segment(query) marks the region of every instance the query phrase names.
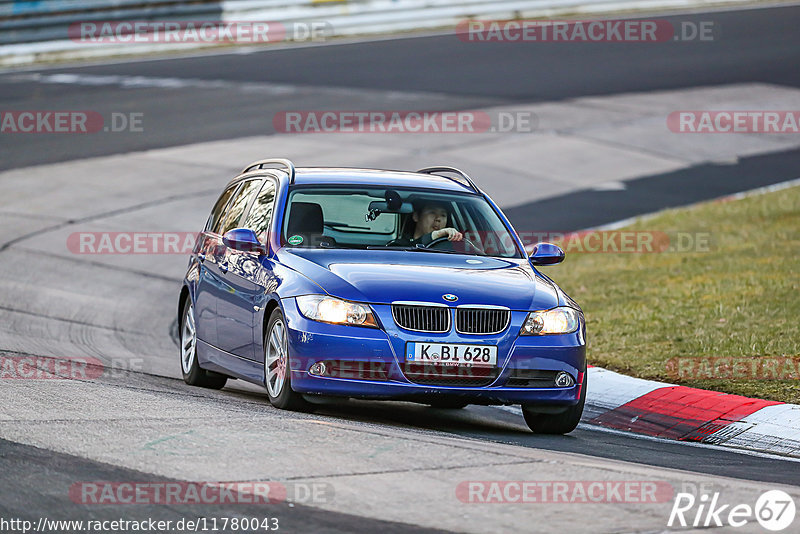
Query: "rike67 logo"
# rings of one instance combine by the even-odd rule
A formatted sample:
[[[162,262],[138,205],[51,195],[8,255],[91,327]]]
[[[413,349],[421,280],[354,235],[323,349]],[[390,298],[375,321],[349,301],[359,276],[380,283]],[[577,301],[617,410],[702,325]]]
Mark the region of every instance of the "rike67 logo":
[[[694,494],[682,492],[677,494],[667,523],[668,527],[721,527],[725,526],[739,528],[755,521],[764,529],[775,532],[787,530],[793,524],[796,513],[795,502],[789,494],[780,490],[770,490],[759,496],[754,505],[721,503],[719,491],[710,495],[704,492],[698,496]],[[795,528],[792,532],[798,532]]]

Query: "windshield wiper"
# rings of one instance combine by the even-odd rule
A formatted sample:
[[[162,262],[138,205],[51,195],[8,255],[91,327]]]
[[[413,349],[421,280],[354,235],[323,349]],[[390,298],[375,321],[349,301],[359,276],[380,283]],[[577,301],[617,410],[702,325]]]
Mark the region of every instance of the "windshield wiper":
[[[356,226],[345,223],[335,222],[325,222],[324,225],[333,228],[348,228],[366,230],[371,230],[371,228],[366,226]]]
[[[388,246],[373,245],[367,246],[367,250],[400,250],[418,252],[431,252],[435,253],[458,254],[464,254],[463,252],[443,250],[439,249],[432,249],[424,247],[418,246]]]
[[[465,253],[451,250],[435,249],[424,247],[413,248],[414,251],[423,252],[441,253],[450,254],[456,254],[463,255]]]

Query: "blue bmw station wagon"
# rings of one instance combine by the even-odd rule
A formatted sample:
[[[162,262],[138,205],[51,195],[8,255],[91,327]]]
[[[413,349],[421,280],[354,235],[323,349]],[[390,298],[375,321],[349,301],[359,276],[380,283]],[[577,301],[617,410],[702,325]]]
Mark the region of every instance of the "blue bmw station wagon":
[[[581,419],[586,391],[585,324],[581,308],[536,267],[562,262],[565,253],[555,245],[539,242],[528,257],[522,242],[498,207],[465,173],[450,167],[432,167],[413,172],[342,168],[297,168],[287,159],[271,159],[253,162],[222,191],[195,245],[179,298],[180,357],[184,381],[195,386],[221,389],[230,377],[263,385],[276,408],[302,410],[318,396],[415,401],[443,408],[460,408],[470,404],[521,405],[526,422],[534,432],[560,434],[572,431]]]

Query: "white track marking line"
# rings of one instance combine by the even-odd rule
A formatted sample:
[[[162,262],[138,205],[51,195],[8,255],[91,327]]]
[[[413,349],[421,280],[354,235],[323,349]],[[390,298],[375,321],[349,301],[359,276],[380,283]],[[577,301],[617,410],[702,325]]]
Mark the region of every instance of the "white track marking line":
[[[764,458],[778,460],[800,463],[800,458],[790,457],[734,447],[709,444],[698,442],[673,440],[669,439],[623,431],[589,424],[582,421],[577,427],[582,430],[601,432],[637,439],[663,443],[677,444],[686,446],[710,449],[714,450]],[[518,415],[522,418],[522,412],[520,406],[492,406],[495,408]]]
[[[753,196],[779,191],[800,185],[800,178],[790,180],[741,192],[723,196],[686,205],[681,206],[677,208],[670,208],[652,213],[628,218],[605,224],[594,228],[582,230],[596,230],[601,231],[614,230],[628,226],[637,222],[645,221],[657,216],[668,210],[689,208],[715,201],[728,200],[738,200]]]
[[[92,57],[82,60],[71,60],[55,65],[40,65],[36,64],[4,69],[0,68],[0,74],[34,71],[38,72],[91,65],[96,66],[121,65],[130,63],[157,62],[212,57],[228,55],[246,55],[258,53],[266,53],[294,49],[355,45],[368,43],[442,37],[455,35],[453,27],[447,29],[437,30],[422,29],[353,37],[346,35],[339,36],[330,41],[320,42],[299,42],[276,43],[270,46],[245,46],[230,48],[201,48],[171,51],[166,55],[160,55],[153,57],[118,58],[104,61],[92,61]],[[641,19],[645,15],[653,18],[722,13],[785,8],[799,6],[798,2],[783,2],[749,5],[742,5],[738,3],[715,6],[685,6],[646,8],[636,12],[588,11],[570,16],[565,15],[555,18],[582,20],[589,18],[601,20],[612,19],[616,20]],[[543,16],[530,18],[553,18]]]

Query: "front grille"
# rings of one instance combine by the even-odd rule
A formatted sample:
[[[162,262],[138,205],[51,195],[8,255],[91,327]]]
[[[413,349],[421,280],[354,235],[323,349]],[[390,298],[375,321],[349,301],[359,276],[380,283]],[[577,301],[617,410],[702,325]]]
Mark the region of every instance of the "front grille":
[[[450,366],[439,364],[404,363],[403,368],[403,374],[412,382],[423,385],[446,386],[464,386],[475,387],[486,386],[494,382],[498,375],[498,369],[494,367],[478,367]]]
[[[537,388],[555,388],[555,378],[558,373],[557,371],[526,369],[512,369],[510,378],[504,386],[508,387]]]
[[[496,334],[503,331],[509,325],[511,312],[507,309],[493,308],[468,308],[458,307],[456,315],[456,329],[458,333],[467,334]]]
[[[392,304],[392,313],[395,323],[402,328],[409,330],[423,332],[442,333],[450,331],[450,311],[448,307],[443,307],[420,305]]]

